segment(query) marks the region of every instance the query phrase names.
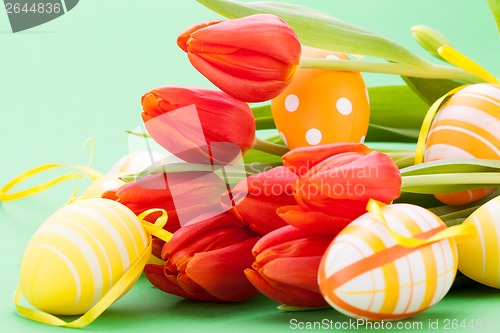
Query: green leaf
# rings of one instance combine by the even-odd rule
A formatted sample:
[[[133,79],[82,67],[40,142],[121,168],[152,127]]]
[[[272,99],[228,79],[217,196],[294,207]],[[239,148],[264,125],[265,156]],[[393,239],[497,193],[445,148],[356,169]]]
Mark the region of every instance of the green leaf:
[[[414,25],[411,29],[413,36],[419,44],[433,56],[441,60],[445,61],[438,52],[439,48],[444,45],[448,46],[452,46],[451,42],[443,35],[438,31],[430,27],[423,25]]]
[[[406,192],[434,194],[439,193],[448,193],[461,191],[480,188],[493,188],[500,187],[500,172],[489,172],[485,173],[479,172],[470,172],[468,173],[427,174],[421,175],[403,176],[401,190]]]
[[[500,0],[487,0],[488,2],[488,4],[496,22],[499,33],[500,33]]]
[[[274,121],[270,104],[266,104],[264,105],[257,106],[251,108],[256,122],[256,129],[258,130],[269,129],[275,129],[276,127]]]
[[[318,48],[341,52],[371,56],[405,64],[425,67],[429,66],[429,63],[398,44],[374,33],[342,21],[319,11],[296,5],[283,3],[265,2],[244,3],[230,0],[196,0],[201,4],[214,11],[228,18],[237,18],[260,13],[268,13],[276,15],[285,20],[297,34],[302,44]]]
[[[402,176],[427,175],[443,174],[462,173],[483,173],[500,172],[500,160],[469,159],[447,159],[435,161],[427,162],[408,167],[400,170]]]
[[[403,77],[402,78],[411,89],[424,101],[429,105],[431,105],[438,99],[447,93],[455,88],[465,84],[460,82],[452,80],[442,79],[431,79],[411,77]]]
[[[408,86],[382,86],[368,88],[370,100],[370,124],[366,140],[374,142],[386,141],[393,142],[416,142],[424,116],[427,112],[428,108],[427,104],[420,99]]]
[[[120,177],[123,181],[128,182],[133,181],[141,177],[161,173],[194,172],[212,172],[216,174],[228,184],[235,184],[248,176],[268,170],[276,166],[274,163],[250,162],[245,161],[245,164],[225,165],[214,165],[190,163],[180,163],[156,164],[152,166],[140,173],[127,175]]]

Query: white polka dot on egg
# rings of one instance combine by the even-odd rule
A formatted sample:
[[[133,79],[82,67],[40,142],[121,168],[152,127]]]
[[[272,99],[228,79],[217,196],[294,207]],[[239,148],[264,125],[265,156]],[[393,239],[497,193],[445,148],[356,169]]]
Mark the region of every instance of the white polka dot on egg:
[[[295,94],[291,94],[287,96],[285,100],[285,109],[289,112],[294,112],[298,109],[299,105],[299,100],[298,96],[294,95]]]
[[[338,99],[336,103],[336,107],[338,112],[343,115],[349,115],[352,111],[352,104],[350,100],[344,97],[342,97]]]
[[[364,143],[364,142],[366,138],[365,136],[362,136],[360,140],[360,143]]]
[[[311,145],[317,145],[321,142],[322,138],[322,134],[320,130],[316,128],[310,128],[306,133],[306,141]]]

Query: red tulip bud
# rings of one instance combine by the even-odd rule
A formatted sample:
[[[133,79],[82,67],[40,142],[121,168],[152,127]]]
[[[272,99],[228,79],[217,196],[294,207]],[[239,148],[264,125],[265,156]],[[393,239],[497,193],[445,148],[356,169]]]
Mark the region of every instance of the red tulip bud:
[[[178,45],[187,53],[191,64],[214,84],[222,90],[238,99],[248,102],[258,102],[272,99],[282,92],[290,82],[300,62],[301,46],[296,34],[281,18],[270,14],[258,14],[237,19],[207,22],[190,27],[180,34],[177,41]]]
[[[300,206],[329,214],[337,218],[353,219],[363,214],[369,198],[388,203],[400,196],[401,176],[399,170],[390,157],[378,151],[373,151],[361,144],[332,144],[329,145],[299,148],[288,153],[284,157],[284,163],[301,176],[294,186],[294,195]]]
[[[226,190],[226,185],[216,174],[208,172],[175,172],[167,174],[163,173],[157,174],[146,175],[124,185],[115,191],[108,192],[103,195],[106,198],[120,202],[129,208],[137,215],[151,208],[161,208],[167,211],[168,215],[168,221],[164,228],[171,232],[175,232],[182,225],[186,224],[193,219],[203,214],[212,213],[212,215],[216,215],[223,211],[217,198]],[[154,221],[156,214],[151,214],[147,219]]]
[[[259,291],[268,297],[278,302],[293,306],[316,307],[327,305],[320,293],[317,281],[317,273],[321,259],[334,236],[301,230],[289,225],[267,234],[256,243],[253,249],[255,260],[251,269],[245,269],[246,276]]]
[[[257,290],[253,287],[245,277],[244,270],[250,266],[253,260],[251,250],[259,238],[247,225],[237,220],[233,215],[225,213],[200,222],[187,225],[178,230],[170,241],[163,246],[162,257],[166,262],[164,266],[150,264],[145,266],[145,273],[149,281],[162,291],[195,300],[218,302],[236,302],[243,301],[257,294]]]
[[[293,194],[293,185],[298,177],[286,167],[277,167],[265,172],[253,175],[239,182],[230,193],[225,193],[221,198],[222,206],[227,210],[231,210],[236,216],[249,224],[252,229],[261,235],[264,235],[287,224],[276,214],[276,209],[283,206],[296,204]]]
[[[185,87],[166,86],[154,89],[143,96],[141,102],[144,110],[142,117],[147,130],[151,137],[163,147],[180,158],[188,162],[206,164],[228,164],[239,158],[249,149],[253,146],[256,126],[252,113],[248,105],[230,96],[223,92],[199,88]]]

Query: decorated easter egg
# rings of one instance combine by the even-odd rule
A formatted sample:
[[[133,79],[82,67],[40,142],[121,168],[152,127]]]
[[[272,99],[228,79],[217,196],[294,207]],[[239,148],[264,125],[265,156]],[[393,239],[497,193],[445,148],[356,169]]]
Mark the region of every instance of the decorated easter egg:
[[[363,78],[359,72],[355,72],[300,68],[287,88],[279,95],[271,101],[272,112],[275,123],[281,137],[286,145],[291,149],[302,146],[311,146],[339,142],[363,142],[367,132],[369,121],[369,97]],[[349,60],[345,54],[309,48],[304,48],[302,56],[307,57]]]
[[[500,288],[500,195],[483,205],[469,216],[462,224],[471,224],[477,227],[478,236],[470,240],[457,244],[459,259],[458,264],[458,268],[463,274],[476,281],[495,288]]]
[[[79,200],[62,208],[49,217],[39,228],[29,243],[22,258],[20,273],[20,288],[26,299],[34,306],[41,310],[58,315],[76,315],[84,313],[99,301],[148,248],[149,242],[144,228],[137,217],[126,207],[111,200],[96,198],[92,199]]]
[[[155,163],[167,157],[167,154],[150,150],[152,151],[139,151],[133,152],[121,158],[113,164],[109,172],[110,174],[123,173],[133,174],[134,173],[139,173],[143,171]]]
[[[106,192],[110,190],[116,189],[126,184],[120,177],[125,176],[127,173],[113,173],[101,177],[96,180],[86,188],[82,194],[82,198],[100,198]]]
[[[386,206],[381,209],[387,223],[382,222],[371,213],[366,213],[352,222],[334,239],[325,253],[320,264],[318,276],[320,290],[326,301],[337,310],[349,316],[373,320],[394,320],[413,316],[429,308],[442,299],[452,285],[457,269],[457,251],[454,239],[446,239],[425,245],[414,247],[406,247],[396,242],[389,229],[407,238],[426,238],[446,228],[445,224],[434,214],[418,206],[407,204],[394,204]]]
[[[492,84],[476,84],[468,86],[454,94],[443,105],[438,112],[430,128],[427,139],[424,160],[429,161],[448,159],[476,158],[481,159],[500,159],[500,86]],[[466,204],[478,200],[492,192],[490,188],[473,190],[447,194],[439,194],[435,196],[444,203],[455,205]]]

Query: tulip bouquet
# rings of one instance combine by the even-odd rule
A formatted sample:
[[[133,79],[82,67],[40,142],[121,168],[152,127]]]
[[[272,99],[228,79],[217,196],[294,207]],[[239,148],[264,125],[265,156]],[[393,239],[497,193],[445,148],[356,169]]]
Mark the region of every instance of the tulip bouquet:
[[[281,310],[300,310],[332,305],[350,316],[374,319],[394,319],[411,316],[435,304],[445,294],[455,277],[457,259],[455,240],[465,242],[478,235],[464,220],[500,192],[500,82],[486,70],[454,49],[446,38],[430,27],[416,26],[411,30],[424,49],[449,64],[436,66],[386,38],[308,8],[282,3],[260,2],[253,3],[224,0],[196,0],[229,19],[198,23],[180,33],[176,41],[192,65],[218,89],[166,85],[149,90],[141,97],[145,133],[131,133],[156,142],[171,155],[140,172],[120,176],[125,184],[102,193],[102,197],[122,203],[138,216],[155,209],[144,218],[154,223],[163,209],[169,216],[164,228],[174,236],[167,241],[153,238],[153,254],[160,260],[145,266],[146,278],[161,291],[197,301],[242,302],[260,293],[281,304]],[[386,301],[382,309],[365,308],[366,302],[329,294],[336,278],[342,282],[337,289],[350,288],[369,271],[371,283],[381,276],[389,285],[398,285],[397,275],[406,268],[427,270],[425,298],[417,309],[411,308],[411,292],[406,309]],[[366,88],[361,72],[400,75],[407,85]],[[500,1],[488,0],[492,13],[500,26]],[[356,248],[347,259],[334,253],[343,244]],[[444,286],[439,297],[431,294],[439,283]],[[443,258],[438,260],[434,247],[440,247]],[[440,272],[439,260],[448,265],[445,272]],[[358,283],[375,296],[375,284],[370,288]],[[422,266],[411,268],[410,263],[419,262],[421,254]],[[399,302],[405,302],[404,293],[398,289]],[[408,260],[407,267],[399,263],[401,258]],[[357,290],[350,294],[363,294],[366,290]],[[438,265],[429,273],[429,265]],[[271,131],[273,136],[263,139]]]
[[[322,307],[330,302],[318,285],[318,270],[333,239],[355,220],[366,213],[367,205],[374,200],[380,204],[407,203],[428,208],[449,226],[459,224],[481,205],[498,194],[500,172],[500,137],[491,129],[500,125],[500,91],[497,79],[481,67],[454,49],[444,36],[429,27],[415,26],[412,30],[416,39],[428,52],[454,66],[434,65],[388,39],[313,10],[283,3],[243,3],[226,0],[198,0],[201,4],[230,19],[198,23],[180,33],[177,43],[193,66],[220,90],[172,86],[162,86],[145,93],[141,100],[146,133],[134,133],[154,140],[184,163],[157,163],[140,173],[123,177],[129,183],[102,195],[127,206],[137,214],[152,208],[164,208],[170,218],[165,228],[174,235],[167,243],[156,238],[154,254],[164,262],[146,265],[145,272],[150,282],[162,291],[195,300],[217,302],[241,302],[259,293],[283,304],[280,309],[289,310]],[[476,87],[464,95],[478,94],[496,107],[487,118],[495,124],[490,128],[477,121],[473,125],[485,127],[470,135],[476,138],[484,133],[491,153],[473,149],[475,143],[464,143],[465,147],[454,147],[445,140],[431,150],[431,143],[439,128],[431,127],[435,114],[462,91]],[[359,72],[370,72],[400,75],[408,85],[366,88]],[[450,131],[469,115],[456,110],[457,119],[444,124]],[[334,101],[316,102],[315,91],[328,92]],[[263,141],[260,130],[277,130],[279,134]],[[489,0],[497,22],[500,14],[498,1]],[[389,149],[392,142],[406,143],[407,149]],[[373,57],[387,61],[370,61],[363,57]],[[460,140],[448,132],[449,141]],[[330,118],[335,109],[341,118]],[[468,108],[480,106],[474,101]]]

